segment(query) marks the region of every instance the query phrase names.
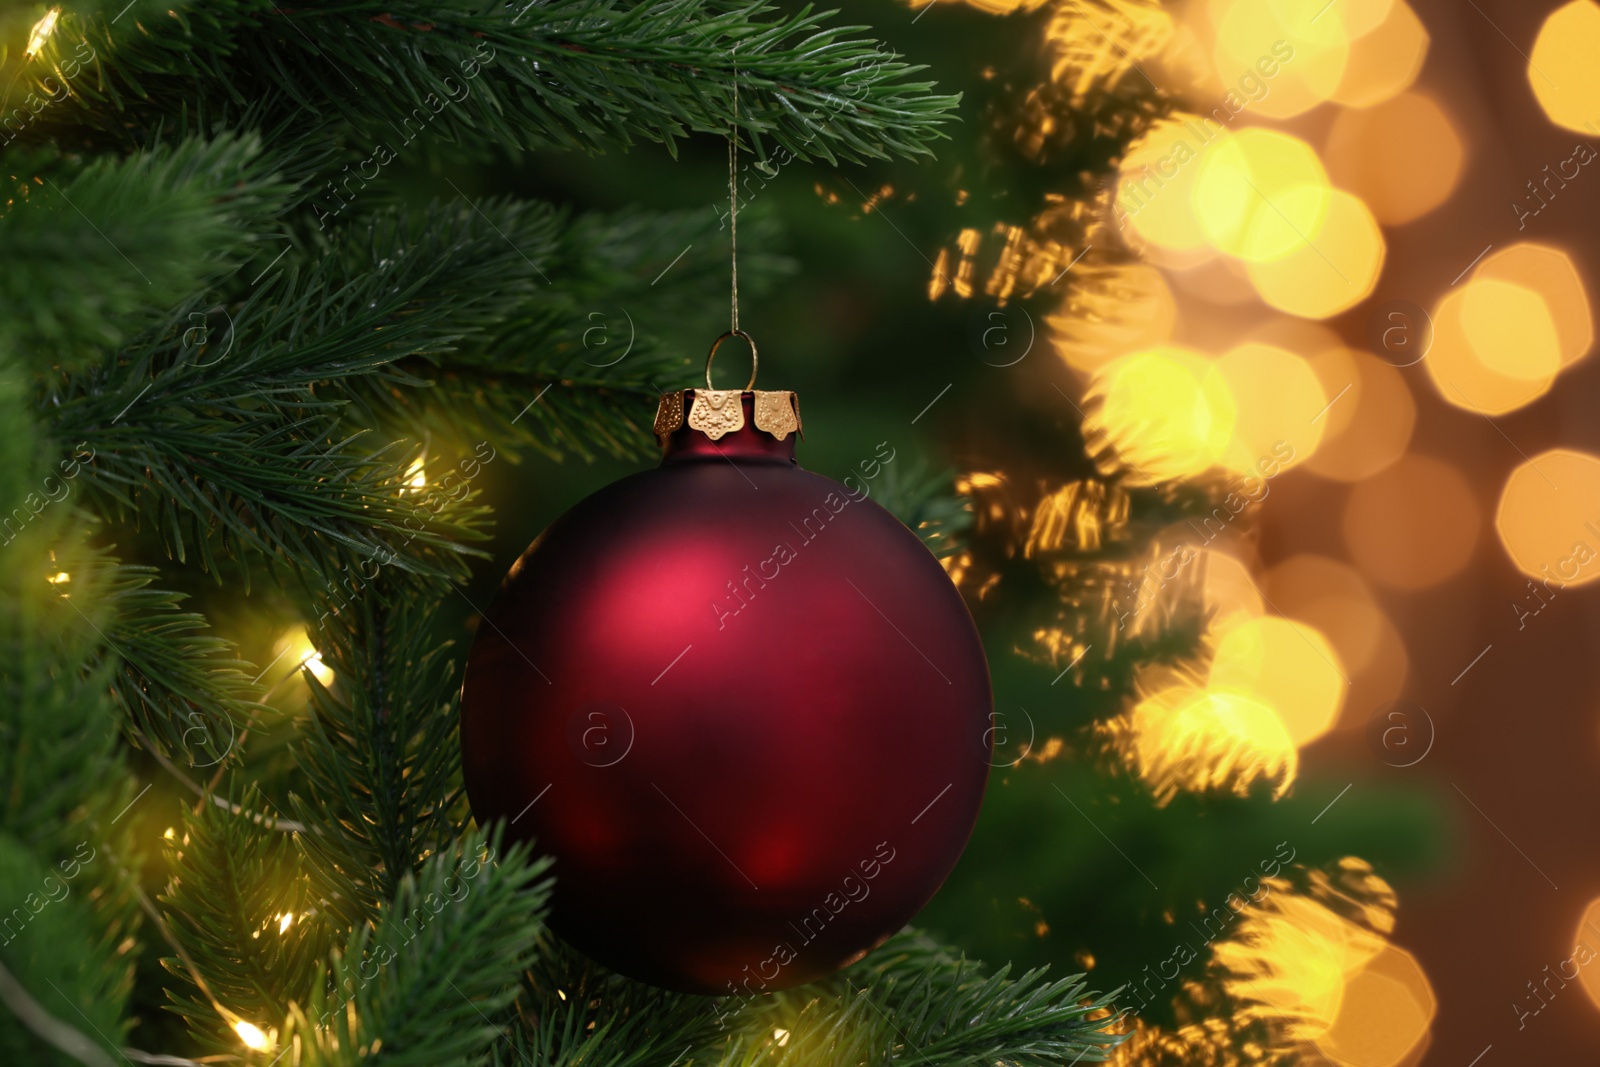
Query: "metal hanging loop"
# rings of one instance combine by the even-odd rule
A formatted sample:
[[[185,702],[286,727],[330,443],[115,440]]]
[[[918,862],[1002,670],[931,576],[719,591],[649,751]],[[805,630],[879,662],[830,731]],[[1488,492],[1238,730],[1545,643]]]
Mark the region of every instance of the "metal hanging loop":
[[[743,330],[735,328],[723,333],[713,342],[707,357],[705,375],[707,390],[715,390],[712,380],[712,362],[721,343],[731,337],[737,336],[743,339],[749,346],[752,359],[751,374],[743,391],[751,391],[756,381],[758,366],[758,354],[756,345],[750,334]]]

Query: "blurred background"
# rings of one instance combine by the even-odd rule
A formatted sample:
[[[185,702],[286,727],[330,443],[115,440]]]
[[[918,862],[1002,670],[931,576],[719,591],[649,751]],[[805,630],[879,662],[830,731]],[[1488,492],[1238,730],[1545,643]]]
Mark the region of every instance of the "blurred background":
[[[964,101],[935,163],[838,167],[740,155],[742,323],[762,346],[761,384],[801,392],[808,433],[801,464],[839,478],[886,440],[897,452],[885,494],[931,537],[984,633],[996,686],[995,765],[981,821],[963,862],[919,921],[984,960],[1088,973],[1097,989],[1123,988],[1124,1064],[1324,1063],[1376,1067],[1593,1062],[1600,1049],[1600,747],[1594,626],[1600,621],[1600,370],[1591,354],[1600,185],[1600,4],[1421,0],[941,0],[929,4],[860,0],[847,10]],[[581,208],[728,213],[726,143],[699,137],[675,158],[649,144],[624,155],[522,154],[406,179],[398,195],[518,193]],[[555,515],[637,464],[523,461],[487,464],[480,481],[501,522],[469,599],[485,604],[511,560]],[[596,367],[624,358],[636,330],[672,338],[684,354],[683,388],[726,318],[723,291],[669,319],[620,305],[591,308],[580,344]],[[312,646],[253,605],[210,608],[256,662],[294,662]],[[441,606],[440,626],[467,634],[474,622],[466,601]],[[304,684],[291,676],[273,697],[285,710],[304,702]],[[432,442],[444,463],[472,453],[474,442]]]

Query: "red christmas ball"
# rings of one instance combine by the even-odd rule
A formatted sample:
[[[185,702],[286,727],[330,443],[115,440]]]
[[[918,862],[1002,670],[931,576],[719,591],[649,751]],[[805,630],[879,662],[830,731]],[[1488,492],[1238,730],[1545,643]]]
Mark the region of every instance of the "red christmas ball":
[[[503,818],[513,839],[532,839],[556,860],[551,926],[574,947],[616,971],[663,987],[697,993],[750,995],[814,980],[860,958],[902,926],[930,899],[957,861],[974,826],[990,765],[991,688],[979,635],[954,585],[916,536],[869,497],[896,452],[884,442],[842,484],[799,468],[793,455],[798,410],[791,393],[692,390],[665,397],[656,427],[666,446],[661,465],[601,489],[554,522],[516,562],[477,630],[461,699],[461,733],[466,788],[480,824]]]

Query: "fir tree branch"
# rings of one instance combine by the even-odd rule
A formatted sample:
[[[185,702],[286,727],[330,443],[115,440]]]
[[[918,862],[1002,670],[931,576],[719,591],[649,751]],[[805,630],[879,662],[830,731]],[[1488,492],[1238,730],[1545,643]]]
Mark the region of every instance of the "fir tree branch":
[[[1000,1063],[1020,1067],[1045,1067],[1063,1062],[1104,1061],[1120,1039],[1107,1033],[1109,1000],[1088,992],[1080,974],[1049,983],[1042,967],[1011,979],[1009,964],[986,976],[981,965],[963,959],[907,930],[861,962],[821,982],[750,1002],[739,1019],[744,1038],[731,1044],[723,1064],[798,1064],[823,1054],[836,1064],[925,1063],[933,1067]],[[781,1044],[770,1036],[776,1028],[789,1031]]]
[[[324,834],[302,837],[327,905],[351,925],[366,920],[384,902],[395,898],[403,881],[416,875],[427,856],[446,848],[464,820],[456,739],[458,679],[454,665],[445,656],[451,646],[429,633],[430,607],[437,596],[416,595],[417,583],[382,575],[359,588],[338,590],[338,599],[319,599],[323,606],[316,632],[324,663],[334,671],[335,681],[326,687],[308,673],[312,694],[308,736],[295,749],[304,790],[293,795],[291,805],[305,824],[324,828]]]
[[[382,1054],[380,1062],[395,1067],[452,1067],[480,1062],[500,1030],[492,1021],[516,997],[519,974],[535,960],[548,898],[548,859],[531,861],[527,847],[519,845],[502,852],[498,833],[486,839],[474,831],[428,859],[419,871],[402,879],[394,902],[383,907],[374,921],[358,924],[342,951],[332,954],[326,977],[305,1002],[290,1009],[283,1042],[298,1041],[302,1067],[353,1067]]]
[[[442,140],[591,150],[648,139],[672,145],[690,131],[725,133],[732,122],[734,79],[740,92],[740,127],[759,156],[779,148],[794,157],[855,161],[927,155],[957,99],[932,94],[931,83],[907,80],[921,70],[859,33],[863,26],[826,26],[830,12],[778,13],[770,4],[737,0],[559,0],[553,3],[339,4],[287,10],[262,0],[176,5],[144,1],[119,15],[115,3],[63,19],[45,65],[94,61],[93,75],[67,80],[74,92],[40,126],[67,122],[115,133],[135,115],[176,112],[178,103],[206,99],[242,104],[267,97],[311,124],[348,123],[359,141],[399,147],[422,132]]]
[[[18,188],[22,198],[0,214],[0,246],[5,246],[13,268],[0,272],[0,300],[13,312],[0,322],[0,338],[40,367],[79,367],[102,347],[113,345],[183,295],[199,290],[232,268],[287,204],[288,189],[271,171],[276,157],[263,153],[259,136],[247,134],[156,146],[124,160],[100,156],[80,170],[45,153],[8,154],[7,168],[24,179]]]
[[[187,988],[167,989],[172,1009],[185,1018],[196,1041],[213,1052],[235,1052],[238,1040],[228,1018],[219,1014],[213,1003],[224,1005],[238,1019],[272,1019],[286,1014],[290,999],[310,990],[320,962],[329,948],[332,926],[309,894],[298,847],[289,837],[207,804],[185,816],[180,835],[168,842],[170,878],[161,901],[165,926],[185,952],[182,962],[170,956],[161,962]],[[203,987],[189,969],[191,965],[205,978]]]
[[[63,596],[45,579],[61,568],[77,568],[84,555],[81,536],[64,511],[37,517],[8,547],[8,566],[0,569],[0,652],[0,749],[6,760],[0,793],[0,908],[0,959],[48,1014],[82,1016],[112,1050],[128,1026],[126,1007],[131,985],[136,914],[107,854],[126,845],[132,822],[116,825],[138,799],[117,746],[116,715],[109,698],[111,668],[102,662],[104,607],[97,603],[95,582],[86,579],[73,596]],[[0,1025],[0,1062],[21,1062],[36,1046],[17,1027]]]
[[[138,727],[142,741],[158,743],[166,756],[181,755],[191,767],[213,768],[229,756],[235,739],[261,707],[252,699],[260,690],[247,675],[250,664],[232,657],[233,647],[227,640],[207,634],[208,624],[202,615],[178,610],[184,595],[148,587],[158,576],[154,568],[119,564],[108,558],[100,562],[105,574],[96,576],[102,601],[112,613],[104,634],[108,652],[120,659],[113,674],[112,691],[131,725]]]

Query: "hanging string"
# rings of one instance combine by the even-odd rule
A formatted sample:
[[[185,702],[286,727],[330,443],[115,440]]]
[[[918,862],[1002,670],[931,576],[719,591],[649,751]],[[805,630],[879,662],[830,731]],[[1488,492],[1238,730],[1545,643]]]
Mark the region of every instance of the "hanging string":
[[[737,66],[733,70],[733,95],[732,122],[728,142],[730,213],[731,275],[731,332],[739,334],[738,274],[737,269],[737,216],[738,210],[736,172],[738,117]]]

